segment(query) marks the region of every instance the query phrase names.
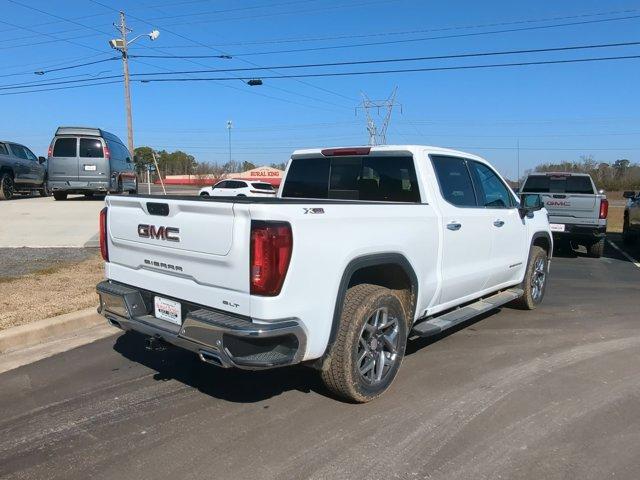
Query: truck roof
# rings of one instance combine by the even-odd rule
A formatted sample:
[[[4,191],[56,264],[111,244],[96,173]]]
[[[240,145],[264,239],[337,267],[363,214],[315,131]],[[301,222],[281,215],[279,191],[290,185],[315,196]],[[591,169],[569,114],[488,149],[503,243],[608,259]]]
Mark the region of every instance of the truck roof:
[[[343,148],[353,149],[370,148],[370,153],[381,152],[395,152],[400,151],[423,152],[443,155],[462,156],[466,158],[485,161],[482,157],[469,153],[452,149],[440,147],[424,145],[413,145],[407,144],[405,145],[392,145],[370,146],[329,147],[323,148],[300,149],[293,152],[292,156],[300,156],[304,157],[309,156],[322,155],[322,151],[328,149],[333,150]]]

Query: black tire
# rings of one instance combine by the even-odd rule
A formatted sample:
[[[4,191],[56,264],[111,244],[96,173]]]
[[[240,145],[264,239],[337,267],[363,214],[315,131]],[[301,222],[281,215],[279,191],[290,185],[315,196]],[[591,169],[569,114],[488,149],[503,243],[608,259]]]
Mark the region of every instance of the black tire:
[[[199,195],[202,197],[208,197],[210,196],[209,193],[205,192],[201,192]]]
[[[138,182],[136,178],[135,183],[135,187],[134,189],[130,189],[128,192],[129,195],[137,195],[138,193]]]
[[[533,310],[542,302],[546,289],[548,270],[548,256],[546,251],[542,248],[538,246],[532,246],[530,252],[524,279],[520,286],[524,291],[523,295],[512,303],[513,306],[525,310]]]
[[[42,188],[41,188],[38,190],[41,197],[47,197],[51,196],[51,192],[48,187],[46,180],[43,184]]]
[[[598,258],[602,257],[603,253],[604,253],[605,239],[603,238],[587,246],[586,245],[587,251],[589,256],[593,258]]]
[[[92,192],[86,192],[88,193],[84,193],[83,195],[85,198],[90,199],[94,197],[94,193]]]
[[[635,242],[636,238],[636,235],[635,235],[630,231],[629,222],[628,216],[625,215],[623,226],[622,237],[623,243],[626,245],[631,245]]]
[[[324,360],[321,371],[321,378],[328,389],[336,395],[351,402],[363,403],[373,400],[389,388],[395,377],[404,356],[407,339],[407,322],[401,300],[394,291],[380,286],[368,284],[360,284],[349,289],[346,294],[335,340]],[[375,325],[382,327],[387,326],[378,330]]]
[[[8,200],[12,199],[15,193],[15,186],[12,174],[8,172],[3,172],[0,176],[0,200]]]
[[[63,192],[54,192],[53,195],[55,200],[58,201],[63,201],[67,199],[67,193]]]
[[[238,194],[237,197],[246,197],[246,195],[244,194]]]

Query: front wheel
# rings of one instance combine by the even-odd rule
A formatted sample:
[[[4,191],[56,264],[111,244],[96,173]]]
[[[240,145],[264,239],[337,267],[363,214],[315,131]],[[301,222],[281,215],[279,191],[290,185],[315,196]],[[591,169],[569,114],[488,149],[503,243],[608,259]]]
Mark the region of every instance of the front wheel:
[[[15,187],[12,175],[6,172],[1,174],[0,175],[0,200],[10,200],[14,195],[15,191]]]
[[[62,201],[67,199],[67,193],[61,192],[54,192],[53,195],[55,200],[58,201]]]
[[[407,338],[407,322],[401,300],[392,290],[372,284],[360,284],[349,289],[346,294],[335,340],[331,346],[321,368],[321,377],[327,388],[335,394],[349,401],[361,403],[373,400],[389,388],[397,373],[404,356]]]
[[[202,197],[208,197],[210,196],[209,193],[205,192],[201,192],[199,195]]]
[[[548,273],[548,257],[546,251],[540,247],[536,246],[532,246],[530,252],[524,279],[520,287],[524,292],[520,298],[514,301],[514,306],[527,310],[533,310],[541,303],[545,293]]]

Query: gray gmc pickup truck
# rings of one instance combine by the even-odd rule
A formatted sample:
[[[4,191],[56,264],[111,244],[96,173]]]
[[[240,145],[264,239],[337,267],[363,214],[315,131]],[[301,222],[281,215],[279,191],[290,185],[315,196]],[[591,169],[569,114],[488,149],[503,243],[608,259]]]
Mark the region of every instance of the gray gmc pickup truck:
[[[583,245],[590,256],[597,258],[601,257],[603,253],[606,233],[608,210],[608,201],[605,195],[598,192],[592,179],[588,174],[560,172],[530,174],[525,180],[521,189],[521,193],[536,193],[540,195],[549,215],[550,228],[559,244],[563,241],[576,245]]]

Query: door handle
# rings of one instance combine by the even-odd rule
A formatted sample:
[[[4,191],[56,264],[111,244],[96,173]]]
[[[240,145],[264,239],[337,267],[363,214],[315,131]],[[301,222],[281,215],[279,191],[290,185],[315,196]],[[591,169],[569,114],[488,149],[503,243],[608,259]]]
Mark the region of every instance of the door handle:
[[[462,226],[461,223],[459,223],[454,221],[447,224],[447,228],[450,230],[455,231],[460,230],[461,226]]]
[[[499,219],[495,221],[494,220],[493,225],[497,227],[501,227],[503,226],[505,222]]]

